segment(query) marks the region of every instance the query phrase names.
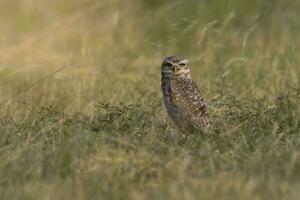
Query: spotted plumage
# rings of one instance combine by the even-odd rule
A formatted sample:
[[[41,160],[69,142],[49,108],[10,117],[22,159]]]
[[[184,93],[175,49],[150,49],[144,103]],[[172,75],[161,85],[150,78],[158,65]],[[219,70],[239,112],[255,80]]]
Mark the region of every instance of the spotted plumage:
[[[201,93],[197,86],[193,81],[191,77],[188,60],[177,56],[169,56],[164,59],[162,64],[161,71],[161,77],[163,96],[166,108],[168,113],[170,117],[179,128],[182,132],[187,133],[197,130],[201,131],[209,127],[211,122],[208,114],[206,101],[204,101]]]

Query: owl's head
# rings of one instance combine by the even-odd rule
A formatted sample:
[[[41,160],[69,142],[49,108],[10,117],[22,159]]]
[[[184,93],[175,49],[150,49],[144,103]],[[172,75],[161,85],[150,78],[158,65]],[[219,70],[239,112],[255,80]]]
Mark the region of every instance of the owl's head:
[[[169,56],[164,58],[161,68],[161,73],[163,77],[176,77],[191,78],[188,60],[179,56]]]

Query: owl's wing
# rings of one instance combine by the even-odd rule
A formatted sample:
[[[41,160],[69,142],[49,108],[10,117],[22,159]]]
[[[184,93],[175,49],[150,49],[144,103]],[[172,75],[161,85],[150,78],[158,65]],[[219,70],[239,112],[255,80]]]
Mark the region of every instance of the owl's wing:
[[[207,105],[203,98],[201,93],[197,86],[193,81],[187,80],[188,81],[182,80],[172,80],[170,84],[170,88],[172,93],[170,101],[178,112],[181,113],[181,117],[184,122],[182,123],[186,123],[190,126],[193,126],[197,128],[206,128],[210,125],[210,121],[207,109]]]

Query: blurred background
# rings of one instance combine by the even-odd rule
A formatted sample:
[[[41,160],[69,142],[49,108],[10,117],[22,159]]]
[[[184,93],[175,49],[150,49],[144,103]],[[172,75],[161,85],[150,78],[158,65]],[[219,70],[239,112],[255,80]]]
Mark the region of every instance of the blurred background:
[[[299,49],[300,33],[300,0],[224,0],[177,0],[173,1],[161,0],[100,0],[51,0],[0,0],[0,99],[2,112],[12,115],[17,115],[37,107],[51,104],[72,112],[80,111],[90,113],[96,101],[107,102],[124,102],[129,103],[138,101],[138,97],[150,92],[160,94],[160,65],[163,58],[168,55],[182,55],[190,59],[193,77],[200,86],[209,101],[215,98],[215,92],[221,88],[229,88],[240,95],[272,98],[279,92],[288,88],[299,88]]]

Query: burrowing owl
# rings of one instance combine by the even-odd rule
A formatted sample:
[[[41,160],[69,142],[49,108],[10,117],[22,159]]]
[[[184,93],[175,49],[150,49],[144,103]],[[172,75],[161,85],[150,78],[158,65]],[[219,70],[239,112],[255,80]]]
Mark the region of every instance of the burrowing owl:
[[[183,133],[188,133],[194,130],[201,130],[205,129],[209,126],[211,122],[208,114],[206,101],[204,101],[201,93],[197,86],[193,81],[191,77],[188,60],[177,56],[169,56],[164,59],[161,68],[161,80],[163,95],[164,100],[167,111],[170,117]]]

